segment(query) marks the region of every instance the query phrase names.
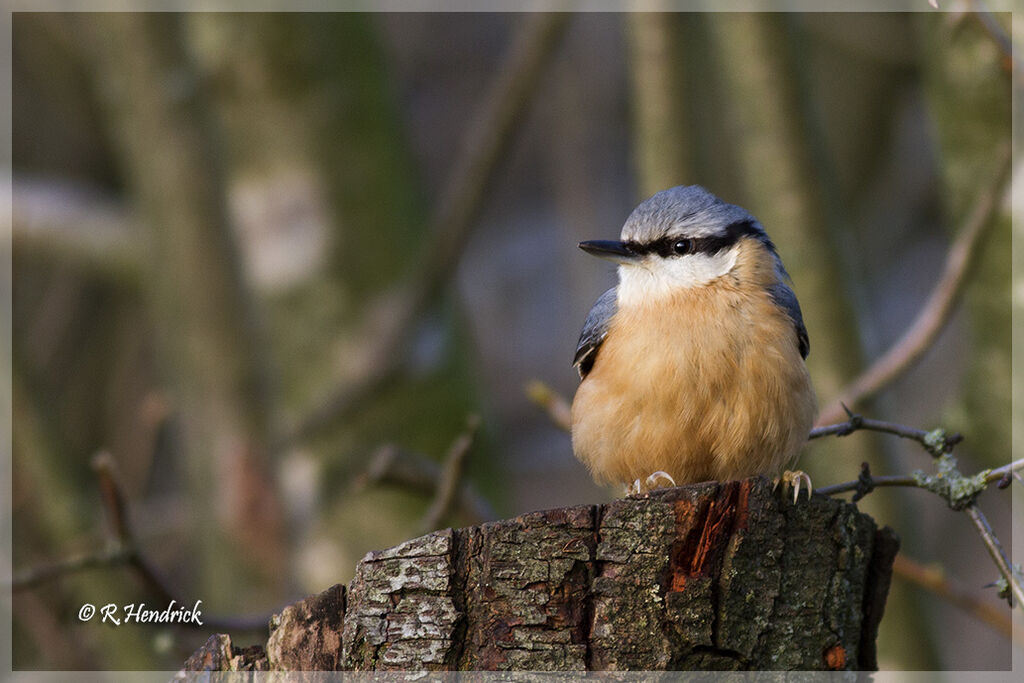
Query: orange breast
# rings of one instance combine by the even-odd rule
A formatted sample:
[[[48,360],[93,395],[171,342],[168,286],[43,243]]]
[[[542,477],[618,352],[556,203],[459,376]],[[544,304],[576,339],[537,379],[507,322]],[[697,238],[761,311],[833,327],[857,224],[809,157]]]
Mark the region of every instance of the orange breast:
[[[579,387],[572,406],[573,450],[599,480],[627,484],[659,470],[669,473],[679,484],[713,479],[725,480],[760,474],[775,476],[795,459],[813,422],[816,404],[808,373],[799,352],[792,322],[761,287],[742,288],[742,269],[702,287],[687,289],[662,300],[617,311],[592,370]]]

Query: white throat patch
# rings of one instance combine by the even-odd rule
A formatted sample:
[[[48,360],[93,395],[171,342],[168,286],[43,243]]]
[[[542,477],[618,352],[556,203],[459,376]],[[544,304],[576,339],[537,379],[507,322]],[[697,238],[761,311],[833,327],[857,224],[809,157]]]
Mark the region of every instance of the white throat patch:
[[[662,257],[652,254],[635,263],[623,264],[618,267],[619,283],[617,290],[617,301],[620,307],[640,304],[664,297],[684,289],[704,285],[728,273],[736,265],[739,244],[713,255],[701,254],[691,254],[675,257]]]

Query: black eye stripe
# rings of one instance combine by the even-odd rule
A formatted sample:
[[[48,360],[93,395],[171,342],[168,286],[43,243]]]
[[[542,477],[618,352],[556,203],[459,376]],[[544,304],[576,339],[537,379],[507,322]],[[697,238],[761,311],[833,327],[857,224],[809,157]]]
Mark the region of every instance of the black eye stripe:
[[[695,254],[713,255],[732,246],[740,239],[745,236],[757,236],[762,234],[751,221],[742,221],[728,226],[724,235],[685,238],[675,237],[664,237],[652,242],[642,243],[630,241],[626,243],[633,252],[639,254],[645,254],[654,253],[664,257],[679,255],[675,248],[676,244],[683,241],[689,242],[690,246],[686,253]]]

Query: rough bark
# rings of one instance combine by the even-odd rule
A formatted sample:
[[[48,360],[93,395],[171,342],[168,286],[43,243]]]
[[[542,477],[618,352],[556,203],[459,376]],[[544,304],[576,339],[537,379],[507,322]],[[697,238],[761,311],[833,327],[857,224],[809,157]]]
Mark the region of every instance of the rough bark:
[[[549,510],[476,527],[436,532],[364,557],[348,590],[339,585],[289,607],[273,620],[267,648],[234,649],[226,635],[216,635],[186,663],[186,670],[284,669],[409,670],[627,670],[876,669],[875,641],[898,539],[850,504],[819,496],[795,504],[773,493],[771,483],[759,478],[735,482],[711,483],[662,490],[605,504]]]

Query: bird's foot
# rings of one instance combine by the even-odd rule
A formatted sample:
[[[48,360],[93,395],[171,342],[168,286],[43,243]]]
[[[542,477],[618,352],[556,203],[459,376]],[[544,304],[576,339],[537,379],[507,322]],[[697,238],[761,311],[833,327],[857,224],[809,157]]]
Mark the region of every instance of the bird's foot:
[[[658,488],[669,487],[673,487],[677,485],[674,479],[667,473],[663,471],[656,471],[648,476],[645,480],[637,479],[629,486],[626,487],[626,495],[635,495]],[[666,482],[660,484],[659,481]]]
[[[784,491],[789,488],[793,488],[793,502],[797,503],[801,490],[801,483],[806,485],[808,499],[810,499],[813,489],[810,477],[804,472],[800,470],[793,471],[785,470],[779,478],[775,479],[773,490],[777,489],[781,483]]]
[[[663,471],[656,471],[648,476],[646,480],[646,485],[648,490],[665,487],[674,487],[677,485],[674,479],[667,473]],[[668,482],[666,485],[658,486],[659,479]]]

